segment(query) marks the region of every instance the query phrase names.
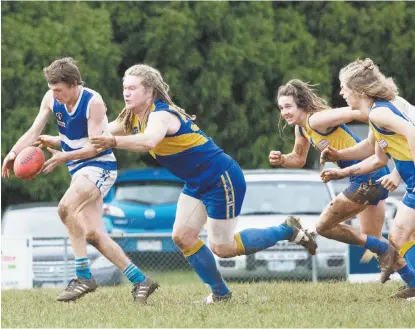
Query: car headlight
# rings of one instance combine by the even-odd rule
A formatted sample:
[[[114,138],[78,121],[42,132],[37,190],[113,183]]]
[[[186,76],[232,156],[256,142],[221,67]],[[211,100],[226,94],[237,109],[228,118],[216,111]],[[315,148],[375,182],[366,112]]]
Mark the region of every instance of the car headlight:
[[[125,217],[125,213],[124,212],[121,208],[108,204],[104,204],[103,207],[103,214],[106,215],[117,217]]]
[[[112,267],[116,266],[108,260],[108,259],[103,256],[99,256],[91,265],[91,269],[99,269],[111,267]]]

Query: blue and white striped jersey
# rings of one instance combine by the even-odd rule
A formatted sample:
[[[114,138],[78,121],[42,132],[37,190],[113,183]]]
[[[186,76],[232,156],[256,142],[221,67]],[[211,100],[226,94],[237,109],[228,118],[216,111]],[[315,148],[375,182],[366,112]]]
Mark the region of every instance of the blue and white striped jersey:
[[[91,101],[95,96],[99,96],[98,93],[91,89],[83,87],[81,91],[80,96],[72,112],[68,112],[65,104],[61,104],[55,99],[53,99],[53,106],[52,108],[56,118],[61,142],[62,151],[65,152],[76,150],[83,148],[88,141],[88,129],[89,107]],[[95,157],[86,159],[70,161],[66,163],[70,173],[72,175],[81,168],[88,166],[100,167],[106,170],[116,170],[117,166],[116,159],[111,149],[109,149],[96,155]]]

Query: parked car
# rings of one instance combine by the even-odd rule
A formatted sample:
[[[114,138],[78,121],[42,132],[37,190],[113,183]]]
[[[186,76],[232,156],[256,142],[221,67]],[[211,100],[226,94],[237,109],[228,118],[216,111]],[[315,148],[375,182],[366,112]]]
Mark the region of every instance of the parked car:
[[[313,231],[320,215],[324,208],[335,196],[332,185],[322,183],[318,171],[302,169],[273,169],[269,170],[244,170],[247,187],[246,195],[238,222],[237,231],[249,228],[261,228],[280,225],[288,215],[295,215],[300,217],[304,226]],[[226,259],[215,256],[219,270],[224,277],[236,279],[276,278],[303,279],[312,279],[312,259],[308,253],[302,246],[286,241],[280,241],[275,246],[248,256],[244,255]],[[317,236],[318,247],[315,261],[318,279],[338,279],[345,278],[346,274],[347,244]],[[202,234],[202,239],[206,241],[206,230]]]
[[[145,261],[151,265],[159,262],[157,257],[161,254],[169,255],[173,254],[183,259],[181,253],[174,243],[171,236],[175,217],[177,202],[184,183],[166,169],[162,168],[131,169],[120,173],[114,185],[104,199],[104,217],[108,230],[123,249],[135,260],[141,263]],[[169,259],[169,263],[174,263],[174,259]]]
[[[33,236],[33,283],[34,287],[57,287],[64,286],[67,282],[75,276],[75,258],[66,229],[58,215],[57,210],[57,204],[43,203],[34,203],[11,206],[6,209],[2,219],[2,236]],[[117,285],[121,283],[124,277],[119,269],[104,257],[97,249],[90,245],[87,245],[87,255],[90,261],[91,272],[99,285]]]

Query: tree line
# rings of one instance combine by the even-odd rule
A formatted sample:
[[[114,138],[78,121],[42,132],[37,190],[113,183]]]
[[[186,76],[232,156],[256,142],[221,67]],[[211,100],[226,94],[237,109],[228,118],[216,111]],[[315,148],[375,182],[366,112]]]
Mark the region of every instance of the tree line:
[[[371,57],[387,75],[394,77],[403,96],[415,104],[414,58],[415,54],[415,3],[407,2],[220,2],[2,2],[2,64],[2,139],[1,154],[3,159],[14,143],[30,126],[39,109],[40,101],[48,88],[41,70],[58,57],[71,56],[77,60],[86,86],[99,91],[107,104],[109,120],[114,119],[123,107],[122,94],[122,76],[128,67],[137,63],[145,63],[157,68],[170,86],[173,101],[197,117],[197,124],[245,168],[268,168],[268,152],[273,149],[289,152],[293,144],[293,129],[279,124],[279,114],[275,101],[275,93],[278,86],[293,78],[297,78],[319,84],[317,90],[333,107],[345,105],[339,94],[338,73],[341,67],[358,58]],[[9,204],[30,201],[56,201],[62,196],[70,180],[66,167],[62,166],[52,174],[39,176],[29,183],[15,179],[2,180],[2,209]],[[155,164],[148,155],[115,150],[120,169],[143,167]],[[56,134],[55,124],[52,119],[44,133]]]

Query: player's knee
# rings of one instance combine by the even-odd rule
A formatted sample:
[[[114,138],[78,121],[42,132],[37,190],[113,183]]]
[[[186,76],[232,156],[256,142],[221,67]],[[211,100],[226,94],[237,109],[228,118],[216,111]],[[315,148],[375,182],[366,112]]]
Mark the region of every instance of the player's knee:
[[[210,243],[209,246],[213,253],[219,257],[224,258],[234,257],[236,255],[234,250],[233,249],[231,244],[216,244]]]
[[[329,225],[328,227],[327,222],[323,221],[319,221],[316,225],[316,231],[319,235],[324,236],[326,235],[329,230]]]
[[[396,225],[393,230],[389,233],[389,239],[395,247],[399,249],[408,241],[410,237],[404,227],[400,225]]]
[[[181,250],[185,250],[190,248],[191,247],[192,247],[192,240],[196,240],[194,239],[190,239],[188,235],[182,232],[183,233],[173,233],[172,238],[177,247]],[[193,241],[194,242],[193,244],[197,241]]]
[[[76,191],[77,195],[78,193],[78,198],[81,200],[86,200],[90,199],[94,196],[94,192],[98,192],[98,191],[93,185],[92,188],[90,184],[86,185],[82,185],[84,184],[77,186]]]
[[[58,214],[61,219],[63,223],[67,222],[67,221],[69,217],[70,210],[70,205],[65,200],[61,200],[58,206]]]
[[[86,241],[92,245],[97,248],[99,245],[101,240],[101,236],[99,231],[92,229],[88,229],[88,230],[86,233]]]

